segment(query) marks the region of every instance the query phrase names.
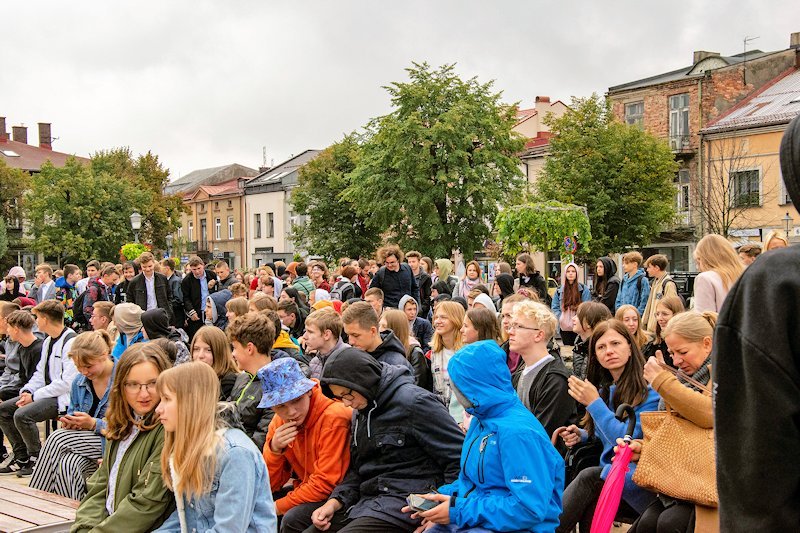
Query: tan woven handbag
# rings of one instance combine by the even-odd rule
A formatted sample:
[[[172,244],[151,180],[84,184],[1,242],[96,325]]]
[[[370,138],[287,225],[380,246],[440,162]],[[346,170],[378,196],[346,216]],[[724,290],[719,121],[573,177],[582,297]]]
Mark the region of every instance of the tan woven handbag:
[[[667,411],[645,412],[640,414],[640,421],[644,435],[644,442],[640,458],[632,480],[638,485],[648,490],[674,498],[710,507],[718,507],[718,495],[716,481],[715,447],[713,429],[704,429],[682,417],[667,404]],[[683,380],[710,394],[710,388],[683,374],[663,365]]]

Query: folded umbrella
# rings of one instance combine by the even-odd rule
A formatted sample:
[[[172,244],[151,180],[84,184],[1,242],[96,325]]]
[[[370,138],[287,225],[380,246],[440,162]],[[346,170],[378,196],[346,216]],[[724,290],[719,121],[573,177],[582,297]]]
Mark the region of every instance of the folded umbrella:
[[[627,418],[628,423],[624,439],[624,444],[619,446],[612,460],[612,465],[606,478],[596,506],[591,528],[591,533],[609,533],[612,526],[622,498],[622,494],[632,454],[630,444],[636,423],[636,417],[633,408],[628,404],[622,404],[617,409],[615,415],[618,420],[623,421]]]

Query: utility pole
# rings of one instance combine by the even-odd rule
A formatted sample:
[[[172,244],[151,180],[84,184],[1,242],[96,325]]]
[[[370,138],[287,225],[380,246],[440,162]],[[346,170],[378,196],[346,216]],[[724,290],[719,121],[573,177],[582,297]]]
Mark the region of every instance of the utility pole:
[[[757,39],[761,37],[758,36],[752,37],[745,36],[743,40],[743,83],[746,87],[747,83],[746,79],[747,47],[748,43]]]

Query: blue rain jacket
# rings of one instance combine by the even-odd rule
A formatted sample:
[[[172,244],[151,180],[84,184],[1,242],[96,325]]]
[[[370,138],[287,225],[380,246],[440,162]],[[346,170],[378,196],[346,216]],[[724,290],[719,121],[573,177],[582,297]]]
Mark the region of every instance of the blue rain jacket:
[[[474,416],[464,441],[461,459],[461,471],[456,481],[439,489],[441,493],[451,495],[450,520],[460,528],[480,527],[499,532],[553,532],[559,524],[564,480],[564,463],[539,422],[522,404],[513,388],[505,354],[494,341],[480,341],[462,348],[449,360],[448,371],[452,382],[473,405],[465,410]]]

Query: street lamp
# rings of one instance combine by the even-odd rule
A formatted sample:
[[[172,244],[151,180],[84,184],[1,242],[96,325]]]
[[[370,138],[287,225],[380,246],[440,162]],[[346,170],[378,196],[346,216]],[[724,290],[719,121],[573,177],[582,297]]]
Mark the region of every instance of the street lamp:
[[[139,243],[139,232],[141,228],[141,224],[142,218],[141,214],[136,211],[134,211],[130,216],[131,227],[134,233],[135,239],[135,243]]]
[[[172,252],[173,235],[169,233],[166,237],[167,251],[167,253],[171,258]]]
[[[785,233],[787,240],[789,240],[789,232],[793,222],[793,218],[790,216],[788,212],[787,211],[785,215],[782,219],[784,223]]]

